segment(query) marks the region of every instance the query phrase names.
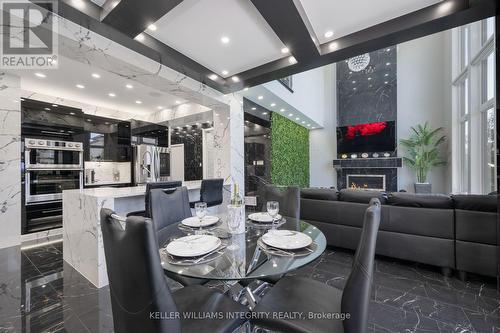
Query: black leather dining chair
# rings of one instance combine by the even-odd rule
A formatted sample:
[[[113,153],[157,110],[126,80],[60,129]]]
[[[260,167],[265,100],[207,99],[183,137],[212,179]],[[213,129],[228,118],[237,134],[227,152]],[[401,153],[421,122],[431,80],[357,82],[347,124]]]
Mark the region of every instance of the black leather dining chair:
[[[147,333],[214,332],[232,332],[245,322],[241,319],[224,319],[185,319],[182,313],[244,312],[248,311],[245,307],[217,291],[201,286],[191,286],[180,289],[172,293],[169,288],[161,265],[154,225],[150,219],[133,216],[126,218],[124,229],[112,211],[108,209],[102,209],[100,213],[101,219],[101,224],[109,284],[114,326],[114,331],[118,333],[129,333],[143,332]],[[167,320],[165,316],[172,317]]]
[[[363,231],[354,258],[352,269],[343,291],[312,279],[296,276],[287,276],[279,280],[261,300],[255,308],[255,312],[274,313],[289,313],[296,312],[320,314],[326,313],[344,315],[349,314],[349,318],[344,320],[334,319],[305,318],[283,319],[261,316],[251,321],[259,327],[282,332],[319,333],[336,333],[340,332],[351,333],[363,333],[367,330],[368,315],[373,275],[376,242],[380,221],[380,201],[372,198],[369,208],[365,211]]]
[[[157,241],[160,247],[165,245],[169,241],[168,236],[168,228],[173,224],[181,221],[186,218],[191,217],[191,211],[189,205],[188,191],[186,187],[175,187],[177,188],[163,189],[154,189],[150,191],[150,205],[151,215],[156,231]],[[199,284],[204,284],[208,280],[191,278],[168,272],[166,273],[169,277],[185,286]]]
[[[262,196],[262,205],[263,203],[262,211],[267,211],[266,204],[269,201],[277,201],[279,204],[279,212],[281,215],[291,217],[296,219],[300,219],[300,191],[299,187],[294,186],[282,187],[271,185],[265,185],[263,189]]]
[[[132,216],[139,216],[150,217],[150,194],[151,190],[156,189],[166,189],[180,187],[182,186],[182,181],[169,181],[165,182],[160,182],[148,183],[146,184],[145,201],[145,209],[140,211],[135,211],[127,213],[127,217]]]
[[[224,179],[220,178],[214,179],[204,179],[201,181],[200,194],[200,199],[198,202],[202,202],[206,203],[208,207],[216,206],[222,204],[223,200],[223,187]],[[190,207],[194,209],[196,202],[192,202],[191,202]]]

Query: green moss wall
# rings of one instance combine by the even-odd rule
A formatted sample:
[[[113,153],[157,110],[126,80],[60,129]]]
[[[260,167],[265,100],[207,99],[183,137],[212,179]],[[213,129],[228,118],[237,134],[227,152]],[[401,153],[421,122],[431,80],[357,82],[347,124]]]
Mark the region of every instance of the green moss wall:
[[[305,128],[276,113],[273,112],[271,119],[271,178],[273,184],[285,186],[292,185],[303,187],[309,187],[309,131]]]

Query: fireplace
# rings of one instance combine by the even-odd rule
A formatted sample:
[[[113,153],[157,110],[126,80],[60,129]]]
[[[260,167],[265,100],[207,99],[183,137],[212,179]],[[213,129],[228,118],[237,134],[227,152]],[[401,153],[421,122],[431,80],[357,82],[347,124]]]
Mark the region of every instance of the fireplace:
[[[356,189],[362,189],[373,190],[386,191],[386,175],[367,175],[353,174],[349,174],[345,177],[347,177],[347,188]]]

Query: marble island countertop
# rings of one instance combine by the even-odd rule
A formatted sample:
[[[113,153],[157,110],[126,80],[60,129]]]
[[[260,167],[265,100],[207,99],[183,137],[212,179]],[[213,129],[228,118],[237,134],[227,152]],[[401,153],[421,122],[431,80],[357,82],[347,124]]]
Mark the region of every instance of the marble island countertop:
[[[98,198],[120,198],[140,196],[144,196],[146,189],[146,185],[138,185],[140,186],[126,187],[106,187],[90,188],[71,190],[65,190],[64,193],[73,194],[79,193],[86,196]],[[201,186],[201,179],[196,181],[184,181],[182,186],[186,186],[190,190],[199,190]],[[230,185],[230,183],[225,183],[224,186]]]

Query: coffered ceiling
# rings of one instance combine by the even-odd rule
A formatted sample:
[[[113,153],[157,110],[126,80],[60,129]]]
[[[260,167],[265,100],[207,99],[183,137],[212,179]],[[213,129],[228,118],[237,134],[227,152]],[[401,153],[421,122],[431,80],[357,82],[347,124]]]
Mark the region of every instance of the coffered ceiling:
[[[360,54],[410,40],[494,15],[497,5],[495,0],[352,0],[348,1],[328,0],[97,0],[64,0],[60,5],[60,15],[85,26],[92,30],[129,48],[225,93],[231,92],[348,58]]]

